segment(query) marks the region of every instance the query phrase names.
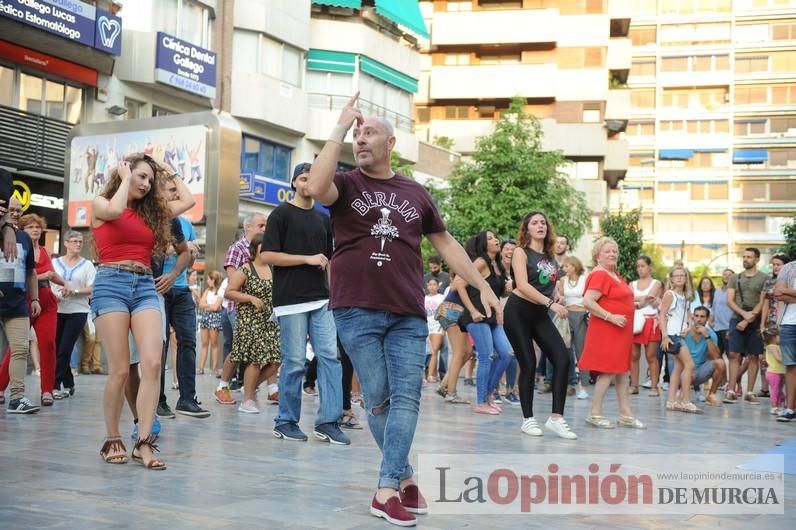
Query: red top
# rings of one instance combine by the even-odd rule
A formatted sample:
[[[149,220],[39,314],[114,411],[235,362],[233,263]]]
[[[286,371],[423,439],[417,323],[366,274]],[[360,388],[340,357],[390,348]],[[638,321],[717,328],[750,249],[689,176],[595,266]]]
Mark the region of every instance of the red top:
[[[153,249],[155,242],[155,235],[142,218],[130,208],[126,208],[118,219],[104,222],[101,226],[92,229],[99,257],[100,263],[108,263],[132,260],[137,262],[146,267],[150,267]]]
[[[49,271],[54,271],[51,259],[45,247],[39,247],[39,258],[35,265],[37,275],[42,274]]]
[[[621,328],[598,317],[590,318],[585,340],[584,349],[578,365],[580,370],[591,370],[607,373],[623,373],[630,370],[633,335],[634,298],[633,291],[623,279],[617,280],[603,270],[596,270],[587,277],[584,293],[591,289],[599,291],[602,295],[598,301],[599,306],[605,311],[618,315],[624,315],[628,322]]]
[[[58,301],[51,289],[49,282],[44,281],[40,285],[38,290],[39,296],[39,303],[43,314],[46,312],[54,314],[57,313]],[[36,274],[42,274],[49,271],[55,271],[46,248],[39,246],[39,258],[35,265]]]

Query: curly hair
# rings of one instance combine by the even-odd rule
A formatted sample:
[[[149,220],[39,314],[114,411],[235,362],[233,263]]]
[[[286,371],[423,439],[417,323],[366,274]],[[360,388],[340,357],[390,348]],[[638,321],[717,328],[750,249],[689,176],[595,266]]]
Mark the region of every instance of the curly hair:
[[[168,201],[163,192],[163,184],[171,177],[159,167],[155,160],[143,153],[138,152],[127,156],[123,159],[130,164],[131,171],[135,171],[139,164],[144,163],[149,165],[154,175],[154,180],[151,184],[150,190],[143,198],[133,201],[131,209],[142,218],[155,236],[155,242],[153,250],[153,254],[160,256],[164,255],[168,246],[173,240],[171,229],[171,220],[172,216],[168,205]],[[100,194],[104,198],[111,199],[121,184],[121,178],[118,173],[118,168],[114,168],[111,173],[109,181]]]
[[[18,229],[23,230],[28,224],[37,224],[41,229],[43,231],[47,229],[47,225],[46,220],[42,217],[36,214],[31,213],[22,216],[18,223]]]
[[[541,215],[547,223],[547,232],[544,241],[544,253],[548,258],[552,258],[554,254],[556,238],[556,233],[550,221],[544,213],[540,211],[530,211],[523,219],[519,228],[516,240],[519,247],[524,248],[529,247],[532,239],[528,229],[528,225],[532,217],[536,215]]]

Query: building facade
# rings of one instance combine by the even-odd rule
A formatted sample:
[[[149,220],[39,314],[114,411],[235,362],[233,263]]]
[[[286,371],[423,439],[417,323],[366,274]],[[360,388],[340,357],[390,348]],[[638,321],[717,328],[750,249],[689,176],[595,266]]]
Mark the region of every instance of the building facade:
[[[633,115],[625,134],[630,146],[630,165],[625,182],[610,194],[611,209],[642,207],[645,239],[662,247],[666,263],[681,259],[690,267],[708,263],[713,274],[728,266],[738,269],[743,248],[753,246],[761,249],[763,266],[783,241],[783,226],[796,211],[796,9],[796,0],[629,0],[626,8],[630,14],[633,61],[629,79]]]
[[[474,150],[477,138],[492,133],[495,122],[516,96],[526,100],[525,110],[541,120],[545,149],[561,151],[572,162],[566,169],[574,186],[587,194],[595,231],[598,215],[607,207],[607,188],[616,186],[625,175],[628,162],[628,146],[621,134],[630,115],[630,93],[625,86],[631,63],[631,43],[628,36],[630,17],[609,0],[437,0],[420,2],[431,36],[422,43],[420,90],[415,100],[417,134],[422,140],[433,143],[441,140],[466,156]]]

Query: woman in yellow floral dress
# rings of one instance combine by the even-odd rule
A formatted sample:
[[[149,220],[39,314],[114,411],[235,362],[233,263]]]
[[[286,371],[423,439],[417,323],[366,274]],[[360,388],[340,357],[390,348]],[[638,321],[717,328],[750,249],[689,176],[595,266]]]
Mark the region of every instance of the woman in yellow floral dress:
[[[255,397],[257,387],[269,377],[277,372],[281,360],[280,353],[280,334],[278,322],[270,320],[273,311],[272,296],[273,279],[270,268],[262,259],[261,247],[263,238],[261,234],[257,234],[250,244],[250,262],[242,266],[230,275],[225,297],[239,304],[233,339],[232,360],[239,363],[249,363],[244,373],[244,400],[238,408],[239,412],[253,414],[259,413]]]

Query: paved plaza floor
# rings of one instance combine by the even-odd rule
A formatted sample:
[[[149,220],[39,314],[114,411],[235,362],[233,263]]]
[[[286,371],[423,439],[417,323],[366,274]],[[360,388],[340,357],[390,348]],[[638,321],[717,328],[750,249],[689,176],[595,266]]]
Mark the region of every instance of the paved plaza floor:
[[[330,446],[312,439],[307,444],[276,440],[271,433],[277,406],[262,405],[260,415],[244,415],[215,403],[211,394],[216,381],[211,375],[196,376],[201,400],[213,412],[209,419],[178,418],[164,421],[159,455],[169,466],[165,472],[148,471],[135,463],[119,466],[103,464],[98,453],[104,434],[100,403],[105,376],[80,375],[75,396],[31,416],[0,414],[0,529],[51,528],[165,528],[392,528],[367,512],[375,485],[381,456],[367,429],[351,432],[352,446]],[[520,433],[520,406],[504,405],[503,416],[475,415],[468,406],[445,404],[428,384],[424,390],[421,415],[411,459],[427,453],[479,454],[486,453],[537,455],[599,453],[626,454],[731,453],[762,453],[782,442],[796,438],[796,423],[776,423],[768,413],[767,399],[759,406],[741,404],[708,410],[701,416],[664,411],[662,398],[649,398],[644,391],[633,399],[636,414],[648,423],[648,430],[597,430],[583,425],[589,402],[567,399],[566,417],[580,439],[568,442],[549,435],[535,439]],[[661,516],[589,514],[587,510],[575,515],[419,515],[419,528],[473,529],[554,528],[715,528],[772,530],[796,528],[796,477],[789,475],[785,484],[785,515],[718,516],[673,514]],[[302,429],[311,435],[317,397],[304,396]],[[536,397],[537,418],[546,419],[551,398],[547,395]],[[126,410],[122,424],[128,450],[132,420]],[[615,418],[616,404],[611,391],[605,411]],[[38,382],[29,376],[26,381],[33,396],[37,390]],[[168,390],[170,405],[175,405],[176,391]],[[462,386],[470,399],[474,390]]]

